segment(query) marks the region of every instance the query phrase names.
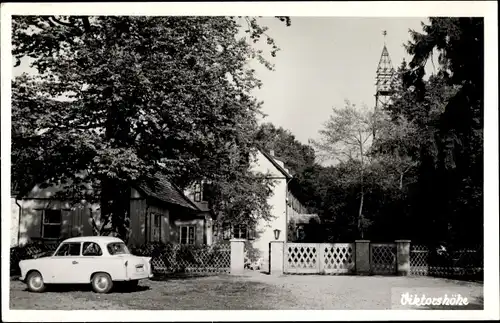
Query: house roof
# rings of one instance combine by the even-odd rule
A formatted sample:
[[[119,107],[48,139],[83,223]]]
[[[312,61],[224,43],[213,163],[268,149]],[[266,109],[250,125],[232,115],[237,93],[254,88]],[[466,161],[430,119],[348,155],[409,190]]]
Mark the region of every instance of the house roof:
[[[276,158],[272,156],[264,150],[259,148],[259,150],[273,165],[274,166],[287,178],[290,179],[294,177],[284,168],[284,167],[279,164]]]
[[[190,199],[185,196],[183,192],[168,180],[165,176],[161,175],[156,175],[156,183],[143,183],[138,185],[138,188],[144,192],[147,195],[163,202],[167,203],[181,206],[192,210],[201,211]]]

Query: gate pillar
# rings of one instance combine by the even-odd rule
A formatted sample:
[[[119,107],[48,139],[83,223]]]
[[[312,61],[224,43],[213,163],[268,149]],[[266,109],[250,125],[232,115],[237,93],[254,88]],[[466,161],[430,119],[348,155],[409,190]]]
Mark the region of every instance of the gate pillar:
[[[355,251],[355,256],[356,274],[361,275],[370,275],[370,240],[356,240],[355,243],[356,244]]]
[[[398,275],[402,276],[406,276],[409,275],[410,269],[410,240],[396,240],[397,248],[397,271]]]
[[[273,275],[282,275],[284,272],[284,242],[282,241],[271,241],[270,244],[270,274]]]

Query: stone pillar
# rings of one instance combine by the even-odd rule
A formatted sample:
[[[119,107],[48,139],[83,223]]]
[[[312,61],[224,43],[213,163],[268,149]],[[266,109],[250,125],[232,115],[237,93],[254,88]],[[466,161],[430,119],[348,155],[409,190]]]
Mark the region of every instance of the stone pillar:
[[[355,243],[356,244],[355,249],[355,256],[356,274],[361,275],[369,275],[371,271],[370,262],[370,240],[356,240]]]
[[[245,239],[232,239],[230,240],[231,250],[231,257],[230,261],[231,265],[230,270],[230,274],[235,275],[239,275],[243,274],[244,270],[244,253]]]
[[[410,273],[410,240],[396,240],[397,250],[397,257],[396,255],[397,263],[397,271],[398,275],[403,276],[408,276]]]
[[[282,275],[284,272],[284,241],[271,241],[270,244],[270,255],[269,266],[270,270],[269,270],[271,275]]]

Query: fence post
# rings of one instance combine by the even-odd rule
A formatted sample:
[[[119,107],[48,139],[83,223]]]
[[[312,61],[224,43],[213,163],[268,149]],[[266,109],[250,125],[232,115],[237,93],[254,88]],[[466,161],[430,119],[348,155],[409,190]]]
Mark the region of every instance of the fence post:
[[[355,248],[355,256],[356,274],[361,275],[369,275],[371,270],[370,263],[370,240],[355,240],[356,245]]]
[[[230,274],[236,275],[243,274],[244,270],[244,251],[245,239],[231,239],[230,241],[231,249],[230,270]]]
[[[397,257],[396,255],[397,263],[397,271],[398,275],[403,276],[408,276],[410,272],[410,240],[396,240],[397,248]]]
[[[270,244],[270,274],[273,275],[282,275],[284,272],[284,241],[271,241]]]

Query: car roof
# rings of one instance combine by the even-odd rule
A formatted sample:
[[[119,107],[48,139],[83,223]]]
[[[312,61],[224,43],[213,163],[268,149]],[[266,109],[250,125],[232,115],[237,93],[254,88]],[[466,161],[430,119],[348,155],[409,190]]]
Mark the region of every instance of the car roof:
[[[120,239],[115,237],[107,236],[80,236],[82,237],[77,237],[69,238],[63,241],[64,242],[89,242],[104,243],[119,242],[123,243],[124,242]]]

